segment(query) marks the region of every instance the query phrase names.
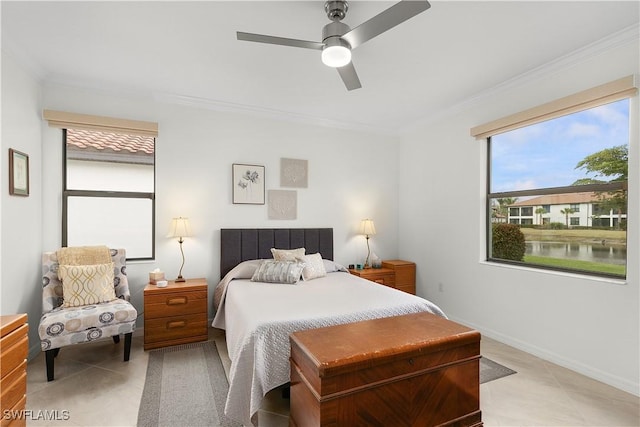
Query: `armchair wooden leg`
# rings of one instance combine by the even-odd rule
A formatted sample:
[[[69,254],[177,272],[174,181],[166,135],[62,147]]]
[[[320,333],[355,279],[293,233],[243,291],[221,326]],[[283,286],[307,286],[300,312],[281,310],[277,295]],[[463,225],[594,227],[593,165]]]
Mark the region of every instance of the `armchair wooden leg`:
[[[45,352],[47,381],[52,381],[54,378],[54,361],[55,357],[59,351],[59,348],[55,348],[57,349],[53,349],[47,350]]]
[[[120,341],[120,337],[119,335],[115,335],[112,337],[115,344],[118,344]]]
[[[124,358],[124,361],[129,361],[130,355],[131,346],[132,338],[132,332],[125,334]]]

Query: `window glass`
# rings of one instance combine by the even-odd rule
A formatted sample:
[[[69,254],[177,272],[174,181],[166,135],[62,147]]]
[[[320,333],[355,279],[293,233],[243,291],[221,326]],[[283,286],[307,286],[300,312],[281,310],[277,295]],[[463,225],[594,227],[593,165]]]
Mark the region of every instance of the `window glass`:
[[[504,200],[508,200],[508,218],[501,227],[493,219],[489,235],[488,256],[489,260],[522,263],[537,267],[617,277],[626,277],[627,178],[628,174],[629,114],[629,99],[618,101],[494,136],[489,139],[489,160],[490,176],[488,202],[493,218]],[[512,244],[518,247],[509,253],[496,245]],[[508,230],[509,224],[518,226]],[[517,242],[522,235],[524,242]]]
[[[154,259],[155,141],[154,137],[76,129],[65,129],[65,187],[63,193],[63,246],[104,245],[126,249],[128,259]]]

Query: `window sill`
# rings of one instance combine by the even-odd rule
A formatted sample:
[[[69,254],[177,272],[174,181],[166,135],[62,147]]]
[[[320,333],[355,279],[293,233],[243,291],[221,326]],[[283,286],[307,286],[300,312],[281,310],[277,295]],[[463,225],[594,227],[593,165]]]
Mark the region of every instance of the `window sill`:
[[[518,265],[488,261],[484,261],[480,261],[480,264],[492,267],[504,268],[541,274],[547,274],[570,278],[578,278],[582,280],[588,280],[593,282],[613,284],[614,285],[627,285],[627,279],[618,279],[607,277],[600,277],[591,275],[544,269],[534,268]]]

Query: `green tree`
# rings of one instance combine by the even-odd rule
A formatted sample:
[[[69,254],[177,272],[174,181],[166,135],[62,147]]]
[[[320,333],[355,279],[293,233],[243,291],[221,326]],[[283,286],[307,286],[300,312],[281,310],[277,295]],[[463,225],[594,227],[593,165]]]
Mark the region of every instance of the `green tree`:
[[[566,208],[562,210],[559,212],[565,215],[566,223],[566,227],[569,228],[569,215],[575,212],[574,209],[568,208]]]
[[[535,210],[536,215],[537,213],[539,218],[538,224],[539,223],[541,226],[543,222],[542,219],[542,215],[546,212],[544,208],[540,207]]]
[[[628,179],[628,145],[622,145],[605,149],[587,156],[576,165],[576,169],[584,169],[586,172],[595,174],[594,178],[585,178],[575,181],[573,185],[595,184],[599,183],[618,182],[626,182]],[[627,204],[627,191],[624,189],[614,191],[604,192],[598,193],[599,202],[603,210],[612,210],[618,214],[618,220],[617,227],[620,228],[622,221],[622,214],[626,208]],[[602,177],[608,180],[597,179]]]
[[[508,206],[513,204],[517,202],[518,198],[509,197],[507,198],[500,198],[496,199],[498,206],[496,212],[506,217],[508,216]]]
[[[525,236],[520,229],[520,227],[514,224],[502,223],[504,224],[493,224],[492,229],[492,257],[501,259],[519,261],[523,261],[526,250]]]

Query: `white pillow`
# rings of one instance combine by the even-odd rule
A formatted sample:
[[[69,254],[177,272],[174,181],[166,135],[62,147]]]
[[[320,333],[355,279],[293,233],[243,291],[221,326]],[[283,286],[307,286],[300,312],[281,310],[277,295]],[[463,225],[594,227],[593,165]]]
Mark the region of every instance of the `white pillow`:
[[[300,279],[304,266],[304,262],[294,261],[285,261],[265,260],[255,272],[250,280],[253,282],[279,283],[286,284],[296,284]]]
[[[324,266],[327,273],[336,272],[347,272],[348,274],[348,269],[346,268],[342,265],[335,262],[331,260],[323,259]]]
[[[61,278],[63,287],[63,307],[75,307],[112,301],[116,299],[114,284],[114,262],[106,264],[84,265],[59,265],[59,274]]]
[[[289,249],[281,249],[271,248],[271,252],[274,260],[279,261],[295,261],[299,257],[303,257],[305,254],[305,248]]]
[[[302,276],[305,281],[310,280],[321,277],[325,277],[327,274],[323,260],[319,253],[314,253],[316,254],[312,254],[296,258],[300,261],[304,262],[304,267],[302,272]]]

